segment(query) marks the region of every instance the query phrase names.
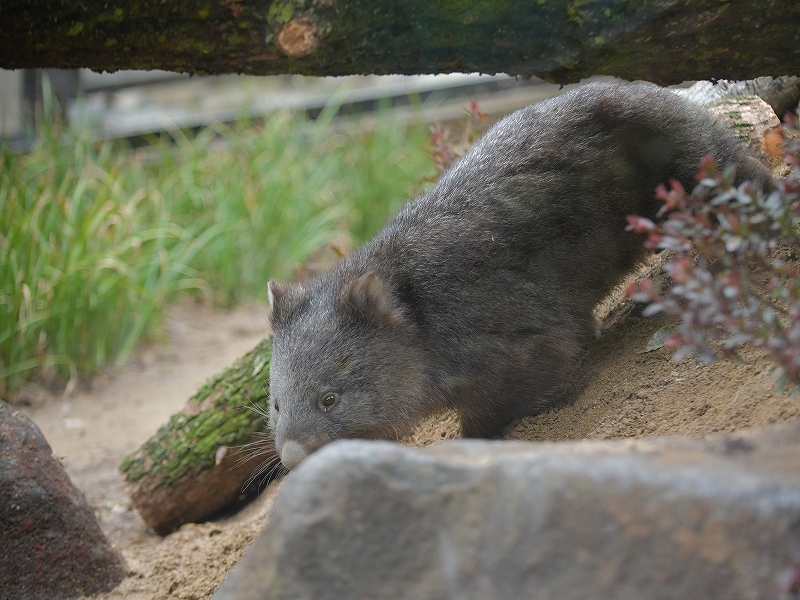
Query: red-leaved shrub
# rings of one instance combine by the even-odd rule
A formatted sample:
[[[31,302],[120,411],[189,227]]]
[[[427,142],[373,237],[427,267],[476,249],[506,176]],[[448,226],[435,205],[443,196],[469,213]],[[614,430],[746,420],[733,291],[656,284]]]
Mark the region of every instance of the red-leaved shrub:
[[[744,344],[763,348],[776,363],[781,388],[800,386],[800,275],[796,254],[800,246],[800,207],[797,202],[800,189],[800,143],[785,143],[784,155],[791,168],[790,174],[771,191],[766,192],[751,182],[733,186],[734,173],[731,168],[720,170],[710,156],[702,160],[695,189],[689,194],[677,180],[658,188],[657,197],[663,201],[658,223],[638,216],[628,216],[628,230],[647,234],[646,247],[669,252],[664,269],[674,282],[667,290],[659,290],[651,279],[628,286],[627,293],[635,300],[650,303],[644,310],[645,316],[661,312],[678,317],[680,321],[665,346],[679,348],[673,357],[678,360],[691,354],[697,359],[708,362],[719,356],[733,356]]]

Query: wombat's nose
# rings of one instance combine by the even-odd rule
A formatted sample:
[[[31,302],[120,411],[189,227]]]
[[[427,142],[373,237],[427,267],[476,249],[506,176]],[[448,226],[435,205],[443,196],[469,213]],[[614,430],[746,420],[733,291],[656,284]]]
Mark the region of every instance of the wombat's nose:
[[[294,441],[290,440],[285,442],[280,451],[280,457],[283,464],[287,469],[292,470],[296,468],[306,457],[307,453],[301,445]]]

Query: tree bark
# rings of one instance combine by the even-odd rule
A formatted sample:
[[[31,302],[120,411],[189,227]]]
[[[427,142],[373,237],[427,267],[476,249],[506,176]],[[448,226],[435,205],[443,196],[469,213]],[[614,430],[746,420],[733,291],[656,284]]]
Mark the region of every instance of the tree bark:
[[[266,411],[269,381],[269,363],[271,356],[271,341],[268,337],[251,351],[238,359],[232,366],[213,377],[188,400],[183,410],[177,413],[137,450],[126,458],[120,466],[133,504],[148,525],[163,536],[185,523],[205,520],[232,501],[241,493],[243,485],[260,465],[277,459],[273,446],[265,436],[253,437],[266,429],[266,423],[260,411]],[[238,447],[251,443],[256,439],[261,452],[255,450],[241,451]]]
[[[372,73],[504,72],[513,75],[534,76],[566,84],[597,73],[669,84],[686,80],[714,78],[747,79],[800,73],[800,4],[793,0],[738,1],[730,0],[572,1],[562,0],[451,0],[445,3],[416,0],[272,0],[192,0],[127,2],[100,0],[8,0],[0,4],[3,35],[0,41],[0,68],[23,68],[162,69],[199,74],[225,73],[334,75]]]

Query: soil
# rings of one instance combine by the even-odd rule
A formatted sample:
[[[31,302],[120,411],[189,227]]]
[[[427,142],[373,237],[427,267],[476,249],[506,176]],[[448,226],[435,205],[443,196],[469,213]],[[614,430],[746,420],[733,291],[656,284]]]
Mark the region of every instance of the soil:
[[[75,390],[70,398],[54,399],[25,409],[42,430],[72,478],[95,509],[103,529],[127,561],[129,575],[117,589],[100,598],[156,600],[167,598],[208,599],[265,523],[279,483],[272,483],[256,500],[236,514],[226,515],[205,524],[188,524],[163,539],[149,530],[131,507],[116,468],[124,456],[139,447],[209,377],[252,348],[268,332],[265,305],[253,304],[226,313],[187,303],[170,311],[165,342],[140,352],[126,367],[87,390]],[[668,349],[642,352],[652,335],[667,323],[663,318],[643,318],[630,313],[623,319],[616,303],[616,308],[602,319],[606,325],[617,322],[587,349],[573,379],[550,411],[512,424],[505,432],[504,438],[543,441],[671,435],[701,436],[787,420],[800,417],[800,399],[777,395],[770,361],[754,350],[743,353],[743,362],[719,361],[710,365],[696,364],[691,358],[675,364]],[[452,415],[444,415],[423,425],[407,442],[419,446],[457,436],[457,425]]]

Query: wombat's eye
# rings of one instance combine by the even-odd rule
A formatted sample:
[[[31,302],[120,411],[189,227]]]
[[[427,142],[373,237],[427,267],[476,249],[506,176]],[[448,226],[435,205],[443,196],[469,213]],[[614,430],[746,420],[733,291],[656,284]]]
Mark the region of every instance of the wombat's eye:
[[[279,406],[277,402],[277,400],[274,404],[274,408],[276,412],[279,412]]]
[[[338,403],[339,399],[339,394],[334,392],[324,392],[319,396],[317,404],[320,409],[325,412],[329,411]]]

